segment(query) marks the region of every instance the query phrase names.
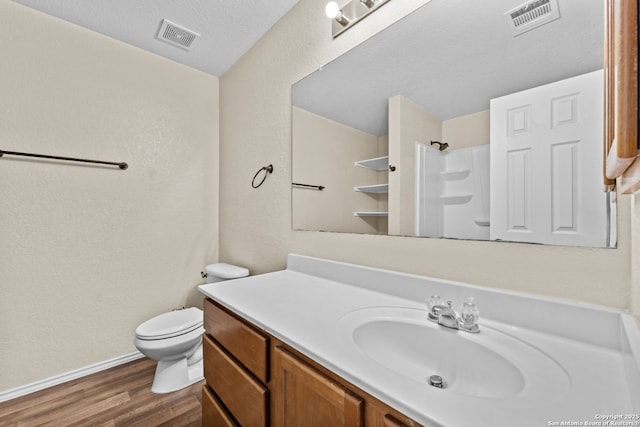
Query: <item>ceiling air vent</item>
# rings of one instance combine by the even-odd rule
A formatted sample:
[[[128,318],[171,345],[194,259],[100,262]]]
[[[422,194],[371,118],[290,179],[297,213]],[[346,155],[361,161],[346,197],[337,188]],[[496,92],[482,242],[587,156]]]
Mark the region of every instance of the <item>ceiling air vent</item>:
[[[193,42],[200,35],[194,32],[169,21],[165,18],[162,22],[157,34],[156,38],[178,47],[188,50],[190,50]]]
[[[516,36],[559,18],[560,16],[557,0],[533,0],[503,14],[508,17],[510,26],[515,36]]]

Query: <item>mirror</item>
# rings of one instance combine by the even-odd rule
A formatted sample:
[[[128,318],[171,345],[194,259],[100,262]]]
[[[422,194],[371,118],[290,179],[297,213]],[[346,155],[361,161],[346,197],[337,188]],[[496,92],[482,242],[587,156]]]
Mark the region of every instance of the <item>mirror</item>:
[[[292,90],[292,172],[293,230],[305,230],[487,240],[503,240],[553,244],[603,247],[612,246],[609,200],[602,190],[603,55],[604,0],[534,0],[523,6],[522,0],[494,0],[488,3],[465,0],[433,0],[293,85]],[[558,130],[563,135],[540,151],[537,137],[522,145],[536,125]],[[534,7],[550,11],[542,21],[525,21]],[[583,238],[585,230],[594,236]],[[550,124],[540,125],[542,117]]]

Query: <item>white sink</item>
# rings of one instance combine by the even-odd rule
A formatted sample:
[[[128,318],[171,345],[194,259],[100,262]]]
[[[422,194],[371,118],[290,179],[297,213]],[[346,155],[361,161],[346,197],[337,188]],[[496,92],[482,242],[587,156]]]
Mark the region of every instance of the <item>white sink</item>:
[[[381,368],[392,371],[410,381],[422,384],[426,390],[481,399],[501,399],[546,402],[556,400],[570,390],[570,379],[566,372],[557,362],[535,347],[517,338],[517,330],[508,333],[508,328],[497,323],[481,319],[481,332],[476,334],[449,329],[427,320],[426,310],[397,307],[373,307],[350,312],[342,317],[337,323],[337,333],[342,344],[366,356]],[[446,386],[441,389],[432,387],[428,382],[431,375],[441,376]]]
[[[633,317],[618,310],[523,294],[296,255],[289,255],[287,270],[199,287],[202,292],[341,377],[366,393],[425,426],[538,427],[561,421],[597,421],[596,414],[640,414],[640,333]],[[474,334],[449,330],[426,320],[426,297],[440,294],[458,303],[473,295],[481,312],[480,333]],[[443,390],[430,386],[426,378],[435,374],[442,376],[447,385]]]

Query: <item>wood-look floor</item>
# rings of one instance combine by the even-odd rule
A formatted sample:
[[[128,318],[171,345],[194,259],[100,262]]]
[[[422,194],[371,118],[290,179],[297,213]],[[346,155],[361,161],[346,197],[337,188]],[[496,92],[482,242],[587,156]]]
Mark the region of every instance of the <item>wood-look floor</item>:
[[[103,426],[107,427],[130,426],[152,427],[159,426],[169,426],[173,427],[201,425],[201,390],[203,381],[186,388],[169,394],[153,394],[150,390],[155,370],[156,361],[145,358],[5,402],[0,403],[0,426]]]

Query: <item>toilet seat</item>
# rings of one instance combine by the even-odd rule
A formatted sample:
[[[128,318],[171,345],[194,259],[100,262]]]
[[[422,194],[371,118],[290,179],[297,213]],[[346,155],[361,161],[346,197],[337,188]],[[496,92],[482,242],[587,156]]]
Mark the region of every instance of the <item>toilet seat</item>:
[[[203,314],[200,309],[193,307],[186,309],[173,311],[161,314],[146,321],[137,327],[135,331],[136,337],[141,340],[158,340],[165,339],[189,333],[202,327],[203,323]]]

